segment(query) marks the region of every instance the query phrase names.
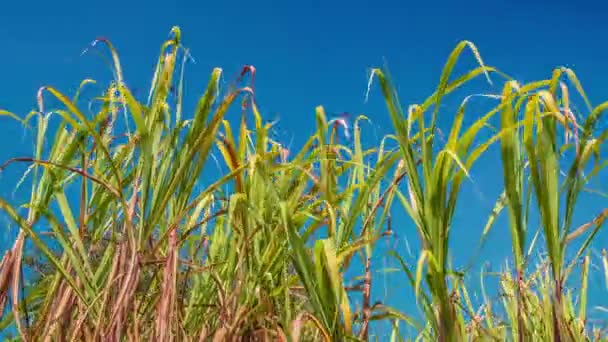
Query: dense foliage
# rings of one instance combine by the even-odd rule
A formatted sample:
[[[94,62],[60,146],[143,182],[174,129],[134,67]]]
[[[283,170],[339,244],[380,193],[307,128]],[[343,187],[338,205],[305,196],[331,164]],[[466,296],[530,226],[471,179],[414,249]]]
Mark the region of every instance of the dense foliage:
[[[572,70],[558,67],[548,79],[522,85],[507,77],[494,108],[469,125],[464,125],[467,99],[454,109],[452,126],[442,142],[436,137],[438,113],[443,97],[476,77],[506,76],[484,65],[473,43],[461,42],[448,58],[436,91],[425,102],[403,109],[385,71],[373,69],[369,86],[380,86],[394,130],[371,150],[361,144],[361,115],[349,123],[328,119],[323,107],[316,107],[316,132],[295,152],[272,138],[272,127],[259,112],[252,86],[244,86],[241,78],[224,93],[218,87],[222,69],[214,69],[192,116],[182,112],[183,62],[189,56],[181,44],[180,31],[174,27],[172,38],[163,44],[147,103],[139,102],[125,84],[117,54],[108,40],[95,41],[111,50],[116,78],[97,100],[100,106],[93,113],[52,87],[42,87],[38,94],[39,108],[25,118],[2,112],[38,130],[35,156],[11,159],[2,165],[3,170],[16,163],[27,163],[32,185],[29,203],[12,203],[0,198],[0,207],[19,227],[19,235],[0,263],[0,302],[3,329],[14,331],[23,340],[248,341],[252,340],[309,341],[383,340],[370,326],[378,320],[392,321],[391,341],[416,338],[431,341],[497,340],[540,341],[582,341],[607,339],[601,326],[588,324],[587,281],[590,270],[589,246],[608,214],[607,210],[580,227],[572,226],[579,193],[606,165],[599,154],[608,133],[595,128],[608,103],[592,108]],[[504,190],[487,222],[485,235],[499,214],[508,215],[514,265],[501,271],[498,296],[485,296],[481,306],[472,304],[462,274],[450,268],[450,230],[461,188],[474,164],[493,143],[500,146]],[[373,253],[385,253],[398,262],[424,314],[422,320],[370,296],[370,287],[375,280],[370,263]],[[399,252],[379,248],[378,241],[392,234],[391,213],[395,210],[405,211],[416,229],[421,248],[417,263],[407,263]],[[458,77],[452,77],[453,68],[463,49],[471,49],[479,66]],[[568,84],[583,96],[589,113],[577,117],[571,108]],[[529,211],[538,213],[542,228],[534,240],[529,218]],[[479,134],[494,117],[501,123],[490,137]],[[243,110],[239,125],[225,121],[228,110]],[[565,286],[572,272],[579,273],[581,283],[571,289]],[[340,143],[342,126],[352,130],[351,144]],[[63,120],[53,133],[48,124],[51,113]],[[60,108],[44,108],[48,96],[60,101]],[[575,258],[566,258],[566,247],[576,241]],[[240,76],[254,78],[256,69],[247,65]],[[408,325],[417,336],[400,336]],[[27,269],[35,281],[23,281]],[[349,283],[345,273],[358,275]],[[228,171],[218,173],[216,163]],[[20,216],[20,205],[28,214]]]

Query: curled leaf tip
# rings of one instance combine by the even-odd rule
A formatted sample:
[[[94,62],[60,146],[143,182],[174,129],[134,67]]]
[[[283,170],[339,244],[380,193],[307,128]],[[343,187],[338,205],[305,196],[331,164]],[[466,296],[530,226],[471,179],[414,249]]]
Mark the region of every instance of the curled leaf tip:
[[[253,75],[254,73],[255,75],[256,69],[253,65],[246,64],[243,68],[242,73],[241,71],[241,76],[243,76],[248,72],[249,72]]]
[[[95,47],[98,43],[102,42],[107,44],[109,42],[106,38],[102,37],[98,37],[94,40],[81,52],[80,56],[82,56],[87,53],[90,49]]]
[[[98,43],[104,43],[108,44],[109,42],[109,40],[107,38],[103,37],[97,37],[90,45],[91,47],[95,47]]]
[[[327,124],[329,125],[333,125],[332,124],[336,126],[340,125],[341,126],[344,128],[344,133],[346,137],[346,138],[350,138],[349,129],[349,125],[347,120],[346,117],[343,116],[341,117],[330,120]]]
[[[251,74],[251,81],[252,87],[254,86],[256,69],[253,65],[246,64],[242,69],[238,79],[237,82],[237,83],[241,81],[244,76],[248,73]]]
[[[42,86],[44,87],[40,87],[37,93],[37,102],[39,111],[41,114],[44,113],[44,105],[43,96],[43,92],[46,88],[46,86]]]
[[[180,26],[173,26],[169,34],[170,38],[172,36],[175,42],[175,43],[179,44],[181,39],[181,29],[178,27]]]

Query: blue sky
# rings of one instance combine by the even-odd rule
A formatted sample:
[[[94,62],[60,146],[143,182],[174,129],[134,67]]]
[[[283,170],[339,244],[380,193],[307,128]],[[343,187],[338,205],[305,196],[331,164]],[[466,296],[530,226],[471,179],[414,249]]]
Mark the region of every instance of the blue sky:
[[[292,2],[190,1],[105,1],[87,2],[69,0],[65,1],[14,1],[4,4],[0,20],[0,40],[3,52],[0,56],[0,107],[24,115],[35,107],[35,94],[40,86],[51,85],[71,95],[83,78],[108,79],[109,72],[94,54],[80,56],[81,51],[97,36],[109,38],[118,50],[127,82],[133,87],[144,89],[148,86],[161,44],[174,24],[181,27],[185,43],[198,63],[186,66],[186,89],[190,108],[203,90],[213,67],[223,67],[228,82],[244,63],[257,67],[256,89],[259,102],[267,113],[279,113],[283,130],[295,133],[296,143],[314,129],[314,107],[321,104],[330,112],[365,113],[381,133],[388,133],[390,125],[378,88],[373,89],[368,103],[363,103],[369,68],[381,66],[387,61],[403,104],[419,103],[434,90],[446,58],[459,41],[466,39],[476,44],[485,62],[522,81],[548,77],[555,66],[568,65],[579,75],[594,105],[607,98],[608,50],[604,42],[608,34],[608,24],[602,19],[607,7],[600,2],[495,0],[479,1],[327,1]],[[493,155],[476,165],[473,175],[481,194],[473,186],[464,190],[464,202],[455,219],[455,247],[466,254],[455,258],[464,262],[474,245],[503,182]],[[3,119],[0,129],[5,145],[0,151],[0,160],[32,154],[19,126]],[[484,255],[499,264],[510,251],[508,234],[505,229],[491,234],[492,248]],[[596,214],[602,203],[590,199],[583,202],[580,223]],[[10,198],[15,174],[7,173],[0,184],[0,195]],[[402,237],[415,234],[408,220],[403,218],[400,226]],[[0,250],[12,241],[13,231],[0,238]],[[462,66],[473,66],[468,50],[464,53]],[[445,105],[460,103],[463,97],[456,96]],[[499,92],[500,88],[482,87],[485,92]],[[599,240],[608,243],[605,232]]]

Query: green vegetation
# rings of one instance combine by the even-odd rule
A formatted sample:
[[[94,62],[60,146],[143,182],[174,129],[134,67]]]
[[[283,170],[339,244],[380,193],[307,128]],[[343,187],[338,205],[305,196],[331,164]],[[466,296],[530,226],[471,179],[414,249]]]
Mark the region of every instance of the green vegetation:
[[[469,340],[566,341],[607,340],[603,326],[588,324],[587,287],[590,272],[608,272],[608,258],[603,254],[603,268],[590,268],[589,245],[608,215],[608,209],[579,228],[572,225],[578,196],[606,164],[598,151],[608,136],[608,130],[597,132],[596,125],[608,103],[592,108],[572,70],[558,67],[549,79],[521,85],[493,68],[484,65],[473,43],[461,42],[449,57],[436,90],[425,102],[403,109],[385,72],[374,69],[369,83],[382,91],[394,131],[379,146],[367,150],[361,142],[361,115],[353,123],[352,145],[341,144],[322,107],[316,107],[316,133],[287,158],[280,143],[273,140],[255,102],[252,88],[238,84],[221,97],[217,84],[223,70],[215,68],[193,114],[182,114],[183,49],[179,29],[174,28],[172,38],[163,44],[148,103],[138,102],[124,83],[118,57],[109,41],[97,40],[112,52],[115,80],[97,101],[103,104],[94,114],[51,86],[42,88],[38,95],[39,108],[23,119],[2,111],[28,125],[36,120],[37,138],[35,157],[12,159],[1,166],[3,170],[16,163],[27,163],[33,184],[29,204],[12,204],[0,198],[0,206],[20,228],[18,237],[0,263],[1,328],[13,327],[21,340],[94,341],[116,340],[153,341],[332,341],[383,340],[369,326],[382,319],[391,322],[390,340],[461,341]],[[501,270],[498,295],[485,296],[480,306],[473,305],[462,274],[451,269],[449,239],[460,190],[476,161],[492,144],[500,146],[505,186],[480,240],[484,239],[499,214],[507,215],[512,244],[512,267]],[[445,96],[477,77],[507,79],[493,109],[468,126],[463,125],[467,101],[454,109],[452,127],[443,143],[435,137],[439,106]],[[371,297],[370,287],[375,281],[370,263],[373,253],[389,253],[404,273],[423,313],[422,319]],[[406,263],[398,251],[385,251],[375,242],[391,234],[391,210],[404,210],[416,228],[422,249],[415,264]],[[451,75],[457,60],[466,48],[472,50],[479,66],[458,77]],[[565,79],[585,99],[590,114],[576,121]],[[62,107],[52,110],[62,123],[51,133],[46,98],[58,99]],[[230,109],[242,110],[241,123],[233,127],[224,119]],[[490,138],[479,135],[494,117],[501,123]],[[22,270],[35,266],[36,281],[23,283]],[[529,212],[538,213],[541,225],[538,235],[529,218]],[[218,174],[211,153],[214,149],[225,172]],[[565,286],[573,273],[580,274],[580,284]],[[405,325],[418,332],[416,336],[400,336]],[[566,259],[566,248],[577,247],[574,259]],[[172,86],[177,90],[177,100],[169,99]],[[241,76],[256,73],[252,67],[246,67]],[[396,142],[397,149],[387,148],[389,141]],[[20,205],[28,212],[20,217]],[[345,272],[359,276],[346,279]]]

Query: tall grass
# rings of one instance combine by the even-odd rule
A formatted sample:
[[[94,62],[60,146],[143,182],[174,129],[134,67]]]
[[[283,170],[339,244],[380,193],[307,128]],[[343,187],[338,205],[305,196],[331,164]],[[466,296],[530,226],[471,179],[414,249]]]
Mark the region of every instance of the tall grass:
[[[255,100],[255,68],[247,65],[227,93],[219,90],[220,69],[214,69],[193,113],[186,115],[182,110],[184,66],[188,55],[177,27],[163,45],[146,104],[137,100],[123,79],[119,58],[109,40],[96,40],[93,45],[104,45],[112,55],[115,79],[98,99],[103,105],[90,114],[54,87],[42,87],[37,95],[39,108],[24,118],[2,111],[27,125],[34,121],[37,138],[34,157],[15,157],[2,165],[3,171],[16,163],[27,163],[32,185],[26,216],[19,215],[18,204],[0,198],[0,206],[19,228],[19,235],[0,263],[0,303],[3,329],[16,331],[18,340],[67,340],[244,341],[248,340],[315,341],[378,340],[374,321],[391,321],[390,341],[407,339],[450,341],[477,340],[539,340],[572,341],[605,340],[607,335],[600,325],[589,325],[587,302],[589,272],[608,272],[608,259],[602,254],[603,269],[591,268],[590,245],[608,215],[607,210],[577,228],[572,225],[578,197],[592,178],[599,176],[606,163],[599,154],[608,133],[595,128],[608,102],[592,108],[572,70],[558,68],[549,79],[521,85],[484,63],[472,42],[463,41],[448,58],[436,91],[423,103],[403,108],[385,70],[374,69],[369,82],[380,86],[394,130],[379,146],[367,148],[361,140],[361,116],[353,120],[352,145],[340,143],[340,127],[328,119],[323,107],[316,107],[316,130],[299,150],[289,151],[270,134],[273,126],[265,121]],[[473,304],[462,273],[451,267],[450,235],[460,191],[475,163],[494,144],[499,145],[505,185],[480,239],[484,239],[503,209],[508,214],[514,263],[501,270],[499,296],[487,296],[484,286],[482,304]],[[507,79],[496,106],[472,124],[464,126],[468,97],[455,110],[445,144],[436,139],[439,109],[444,97],[477,77]],[[421,320],[372,297],[371,288],[375,282],[372,255],[389,253],[400,265],[424,314]],[[403,209],[417,230],[421,248],[416,264],[407,264],[399,251],[386,251],[376,245],[379,239],[393,234],[390,214]],[[581,120],[573,116],[567,79],[587,102],[589,114]],[[466,47],[472,51],[479,66],[458,77],[452,77],[455,64]],[[539,213],[542,228],[531,241],[529,212]],[[479,133],[496,116],[501,125],[489,139]],[[581,286],[567,288],[567,279],[574,272],[581,274]],[[401,336],[400,322],[418,331],[416,336]],[[54,133],[49,130],[50,115],[62,118]],[[225,117],[230,110],[242,113],[236,125]],[[571,261],[566,258],[566,248],[575,241],[577,249]],[[61,108],[44,108],[49,96],[59,101]],[[26,269],[38,274],[28,281],[22,279]],[[391,150],[385,143],[395,140],[399,147]],[[354,286],[345,274],[358,274]],[[561,133],[571,140],[560,144]],[[178,100],[169,99],[174,87]],[[564,162],[568,172],[559,173]]]

